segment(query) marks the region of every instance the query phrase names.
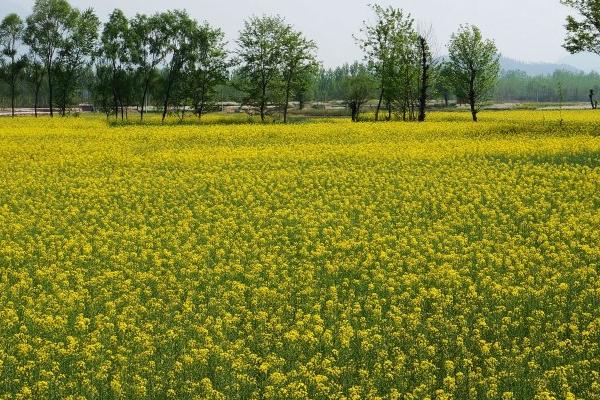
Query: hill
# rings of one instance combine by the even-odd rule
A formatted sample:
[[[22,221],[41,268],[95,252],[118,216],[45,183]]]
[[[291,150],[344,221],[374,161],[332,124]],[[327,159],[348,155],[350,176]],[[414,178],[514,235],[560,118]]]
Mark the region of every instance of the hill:
[[[524,62],[506,57],[501,58],[502,71],[509,71],[520,70],[531,76],[544,75],[551,75],[557,70],[562,70],[572,72],[582,72],[582,70],[577,68],[572,65],[565,63],[547,63],[543,62],[537,63],[532,63]]]

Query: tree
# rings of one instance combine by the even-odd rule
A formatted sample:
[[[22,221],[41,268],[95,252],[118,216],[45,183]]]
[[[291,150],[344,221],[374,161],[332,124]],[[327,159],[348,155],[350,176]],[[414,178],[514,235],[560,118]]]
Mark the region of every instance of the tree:
[[[419,105],[420,93],[423,72],[421,66],[422,59],[419,35],[413,28],[412,24],[404,30],[396,34],[393,41],[393,56],[394,62],[392,65],[389,80],[388,89],[385,95],[388,107],[388,115],[387,120],[391,119],[392,108],[394,108],[404,121],[409,120],[413,121],[417,119],[417,112]]]
[[[21,18],[16,14],[9,14],[4,18],[0,24],[0,44],[3,57],[0,60],[2,64],[2,74],[4,79],[8,84],[10,88],[11,98],[11,113],[14,118],[15,115],[15,108],[16,88],[17,80],[26,63],[26,56],[18,57],[19,49],[24,36],[24,24]],[[5,62],[4,57],[8,58],[8,62]]]
[[[600,0],[561,0],[561,3],[574,8],[579,15],[579,19],[573,16],[569,15],[566,23],[567,35],[563,47],[572,54],[583,52],[589,52],[600,55]],[[590,99],[593,109],[597,108],[593,98],[593,88],[590,91]]]
[[[297,77],[296,81],[293,85],[293,97],[296,102],[298,102],[298,106],[300,110],[304,110],[306,102],[311,99],[314,99],[315,91],[315,86],[320,66],[315,64],[314,69],[310,69],[302,70]]]
[[[163,28],[163,21],[162,14],[155,14],[149,17],[145,15],[138,14],[131,22],[130,28],[131,36],[131,59],[132,63],[135,67],[141,83],[142,96],[140,100],[141,105],[140,118],[143,121],[145,109],[151,81],[156,72],[156,68],[163,62],[166,56],[166,42],[165,31]]]
[[[111,88],[113,95],[113,102],[115,115],[115,119],[118,118],[119,106],[121,110],[121,119],[124,120],[124,93],[123,89],[126,87],[127,69],[129,66],[131,56],[130,33],[129,21],[121,9],[115,9],[111,14],[108,21],[105,23],[101,37],[100,52],[105,61],[111,68],[111,79],[105,83],[110,82]]]
[[[225,48],[224,34],[220,29],[214,28],[205,23],[197,32],[198,37],[194,41],[195,46],[192,50],[191,56],[188,60],[188,76],[190,91],[190,95],[194,111],[200,119],[214,102],[217,86],[226,82],[228,78],[228,69],[230,65],[227,59],[228,54]]]
[[[498,79],[500,70],[500,56],[493,41],[483,39],[481,32],[476,26],[465,25],[460,27],[459,31],[452,35],[448,48],[449,54],[449,66],[453,84],[457,96],[467,98],[469,102],[473,120],[477,122],[477,115],[483,101],[488,100],[494,89]]]
[[[359,63],[355,63],[347,68],[347,74],[344,79],[343,83],[346,105],[351,109],[352,122],[358,122],[362,106],[369,100],[374,89],[374,83],[373,78],[366,67]]]
[[[315,74],[319,66],[315,53],[317,46],[314,42],[305,38],[301,32],[288,29],[287,34],[282,39],[282,75],[284,87],[284,107],[283,109],[284,123],[288,122],[288,113],[290,97],[293,91],[300,92],[305,90],[310,81],[311,77]]]
[[[443,62],[434,67],[434,73],[436,77],[434,81],[434,88],[436,95],[443,97],[445,107],[447,108],[449,105],[449,99],[451,94],[453,90],[452,79],[451,71],[449,63]]]
[[[113,66],[105,61],[101,61],[96,64],[94,73],[93,92],[93,100],[97,110],[104,113],[108,119],[113,110],[114,101],[113,92],[111,85],[107,85],[106,82],[111,82],[113,75]]]
[[[24,71],[25,79],[28,82],[33,86],[34,96],[34,114],[37,119],[38,114],[38,110],[40,93],[44,78],[45,72],[43,64],[39,57],[39,55],[32,51],[30,51],[27,64]]]
[[[419,97],[419,110],[418,121],[421,122],[425,121],[426,117],[426,111],[427,101],[429,97],[429,90],[431,85],[432,75],[432,71],[434,67],[434,62],[430,44],[430,42],[427,37],[429,35],[419,34],[417,39],[418,43],[418,51],[420,64]]]
[[[578,18],[568,15],[566,24],[567,34],[563,47],[571,53],[590,52],[600,55],[600,0],[561,0],[561,3],[572,8],[579,14]]]
[[[372,25],[364,24],[363,32],[364,37],[358,40],[360,46],[365,53],[365,59],[370,70],[378,81],[379,91],[378,102],[375,114],[375,120],[379,120],[379,115],[383,100],[387,96],[389,101],[390,92],[394,91],[393,85],[394,73],[398,71],[398,63],[402,61],[402,54],[398,52],[414,33],[414,20],[402,10],[391,7],[384,8],[376,4],[371,6],[376,16],[376,22]]]
[[[165,12],[163,16],[164,30],[165,28],[166,48],[168,57],[166,86],[165,88],[162,121],[164,122],[167,112],[173,89],[178,82],[183,68],[193,55],[194,42],[199,36],[198,32],[199,30],[198,23],[190,18],[187,12],[179,10]]]
[[[26,19],[25,43],[30,46],[33,53],[39,56],[46,70],[48,89],[50,115],[53,116],[53,101],[54,69],[55,63],[58,57],[70,28],[70,17],[72,13],[72,8],[66,0],[36,0],[33,7],[33,13]]]
[[[268,105],[279,100],[278,91],[282,77],[281,70],[283,59],[283,48],[282,39],[290,33],[291,27],[280,17],[262,16],[264,17],[253,17],[246,21],[237,41],[238,48],[237,55],[237,62],[242,65],[237,72],[241,83],[240,89],[246,93],[245,103],[258,107],[260,112],[261,122],[265,121]]]
[[[82,12],[76,9],[72,9],[68,21],[68,30],[65,35],[55,66],[55,70],[59,92],[59,96],[58,100],[60,109],[63,116],[65,115],[67,106],[71,103],[71,97],[79,82],[80,75],[83,70],[86,63],[91,64],[91,57],[96,45],[96,41],[98,37],[99,20],[92,9],[88,9]]]

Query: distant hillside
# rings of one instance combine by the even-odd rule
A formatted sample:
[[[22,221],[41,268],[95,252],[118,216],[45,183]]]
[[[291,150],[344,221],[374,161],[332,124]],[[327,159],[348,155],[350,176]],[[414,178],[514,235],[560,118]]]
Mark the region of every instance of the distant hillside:
[[[530,63],[518,61],[507,57],[502,57],[501,62],[502,70],[509,71],[520,70],[531,76],[544,75],[551,75],[557,70],[562,70],[572,72],[581,72],[583,71],[569,64],[541,63]]]
[[[595,54],[589,53],[577,53],[579,54],[569,55],[559,60],[559,62],[571,65],[583,71],[588,72],[593,71],[600,72],[600,56]]]

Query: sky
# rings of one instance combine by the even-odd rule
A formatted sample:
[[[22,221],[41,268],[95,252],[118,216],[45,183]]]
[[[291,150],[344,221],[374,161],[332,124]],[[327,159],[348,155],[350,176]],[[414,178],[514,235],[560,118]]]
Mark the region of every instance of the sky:
[[[86,0],[70,0],[71,4],[80,8],[93,7],[103,21],[115,7],[119,7],[132,17],[136,12],[151,13],[169,8],[185,9],[199,21],[206,21],[223,29],[232,47],[245,19],[251,15],[278,14],[319,44],[319,56],[324,65],[330,67],[353,61],[363,57],[352,35],[359,34],[363,21],[373,20],[368,4],[374,0],[171,0],[104,0],[100,1]],[[449,37],[462,23],[472,23],[478,25],[486,37],[494,39],[503,56],[526,62],[562,62],[568,54],[561,46],[564,38],[564,23],[569,10],[557,0],[379,0],[378,4],[398,7],[410,12],[422,28],[431,27],[437,44],[438,54],[443,55]],[[34,0],[0,0],[0,16],[12,11],[27,16]]]

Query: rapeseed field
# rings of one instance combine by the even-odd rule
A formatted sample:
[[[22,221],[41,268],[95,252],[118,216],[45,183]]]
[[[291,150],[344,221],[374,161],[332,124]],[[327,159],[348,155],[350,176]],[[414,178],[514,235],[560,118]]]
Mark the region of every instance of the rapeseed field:
[[[539,399],[600,399],[600,117],[595,112],[484,112],[478,124],[469,123],[467,113],[434,113],[426,123],[352,123],[335,120],[293,125],[229,125],[109,126],[103,118],[19,118],[0,121],[0,399]]]

